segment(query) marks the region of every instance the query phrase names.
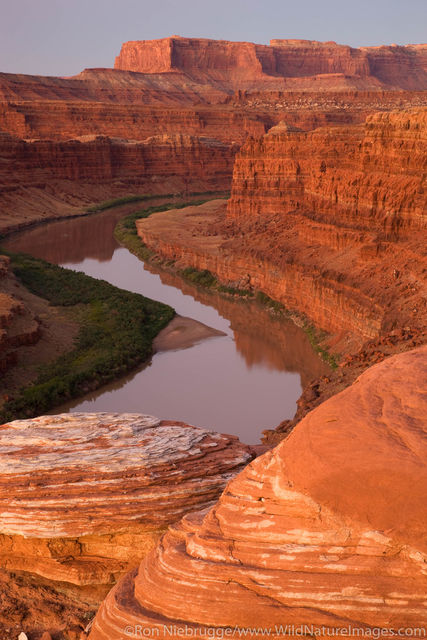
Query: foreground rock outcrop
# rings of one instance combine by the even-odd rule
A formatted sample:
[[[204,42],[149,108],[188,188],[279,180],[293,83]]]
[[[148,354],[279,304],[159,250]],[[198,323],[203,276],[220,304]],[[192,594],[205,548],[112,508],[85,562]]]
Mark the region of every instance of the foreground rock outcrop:
[[[188,628],[194,638],[206,637],[208,627],[219,636],[225,629],[256,628],[250,637],[264,637],[267,628],[271,637],[295,636],[290,625],[311,625],[311,635],[318,627],[357,629],[426,627],[425,591],[427,586],[427,546],[425,505],[427,500],[426,427],[427,400],[424,385],[427,374],[427,346],[407,353],[390,358],[366,371],[352,386],[308,414],[282,444],[251,463],[226,488],[217,505],[206,514],[186,516],[179,525],[172,527],[150,555],[111,591],[98,612],[89,636],[91,640],[117,640],[126,634],[138,638],[138,630],[159,637],[180,637]]]
[[[100,414],[65,414],[12,422],[0,428],[0,567],[9,572],[24,572],[52,590],[77,603],[83,611],[91,611],[123,572],[136,565],[153,546],[165,528],[188,512],[212,504],[231,477],[253,458],[252,450],[235,438],[187,425],[136,414]],[[41,630],[36,615],[24,617],[26,631]],[[56,628],[64,628],[66,615],[56,614]],[[45,618],[55,618],[54,611],[48,611]]]

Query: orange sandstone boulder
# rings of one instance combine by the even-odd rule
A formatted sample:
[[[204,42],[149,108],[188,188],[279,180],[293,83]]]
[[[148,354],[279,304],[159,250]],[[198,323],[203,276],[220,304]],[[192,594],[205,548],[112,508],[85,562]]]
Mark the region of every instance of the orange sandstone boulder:
[[[271,637],[295,636],[291,626],[311,625],[311,635],[322,626],[329,630],[341,628],[366,630],[426,626],[427,548],[426,523],[427,485],[427,439],[425,382],[427,374],[427,346],[388,359],[364,372],[351,387],[314,409],[277,448],[254,461],[229,483],[216,506],[206,514],[186,516],[179,525],[172,527],[150,555],[109,593],[93,623],[89,640],[117,640],[129,636],[179,637],[190,633],[193,638],[207,637],[207,627],[213,637],[223,637],[224,629],[259,628],[250,637],[264,637],[267,628]]]

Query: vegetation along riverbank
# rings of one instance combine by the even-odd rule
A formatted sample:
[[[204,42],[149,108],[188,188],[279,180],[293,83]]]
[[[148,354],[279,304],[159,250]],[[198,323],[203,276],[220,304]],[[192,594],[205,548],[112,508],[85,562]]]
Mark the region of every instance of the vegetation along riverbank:
[[[33,381],[23,387],[8,393],[0,411],[0,420],[4,421],[33,416],[46,412],[68,399],[76,397],[119,377],[148,359],[152,352],[152,342],[156,335],[168,324],[175,314],[171,307],[130,292],[121,290],[104,281],[97,280],[84,274],[72,271],[23,254],[9,254],[12,271],[21,283],[33,294],[48,301],[51,306],[62,309],[70,319],[79,326],[72,348],[54,360],[40,366]]]

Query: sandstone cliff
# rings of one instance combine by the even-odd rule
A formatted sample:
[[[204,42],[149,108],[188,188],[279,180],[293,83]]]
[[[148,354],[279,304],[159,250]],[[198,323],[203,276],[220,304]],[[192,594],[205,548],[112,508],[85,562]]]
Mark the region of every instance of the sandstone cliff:
[[[308,212],[319,220],[332,221],[336,220],[358,229],[384,231],[394,224],[395,228],[426,226],[425,169],[426,165],[425,152],[427,141],[427,110],[421,109],[385,114],[377,113],[367,117],[364,127],[323,128],[306,133],[284,123],[272,128],[263,138],[249,141],[241,151],[234,168],[232,197],[229,206],[229,217],[245,217],[256,214],[266,215],[274,213],[295,211]]]
[[[179,108],[167,108],[163,105],[151,106],[129,104],[125,103],[113,104],[94,102],[77,102],[44,100],[0,102],[0,130],[24,138],[46,138],[56,140],[66,140],[70,138],[89,135],[101,135],[141,141],[148,137],[161,134],[173,136],[177,134],[211,137],[227,142],[243,142],[248,135],[261,135],[267,130],[263,119],[258,113],[247,113],[244,109],[225,107],[221,108],[188,108],[185,104]]]
[[[374,110],[426,104],[426,45],[356,49],[341,45],[309,41],[272,41],[271,46],[244,43],[171,37],[162,40],[125,43],[116,61],[116,69],[87,69],[73,78],[51,78],[0,73],[0,130],[22,137],[39,137],[62,139],[84,135],[108,135],[140,140],[156,133],[186,133],[242,142],[248,134],[259,135],[264,127],[278,123],[279,112],[288,112],[289,122],[309,129],[322,124],[359,121]],[[242,94],[249,95],[249,99],[241,100]]]
[[[223,282],[242,288],[260,290],[293,311],[305,314],[315,325],[335,336],[329,345],[340,352],[359,348],[366,339],[375,339],[401,326],[421,331],[425,325],[425,254],[426,214],[425,183],[426,111],[373,115],[363,127],[319,129],[309,133],[297,131],[286,125],[273,128],[261,141],[249,140],[236,158],[227,218],[220,202],[213,211],[206,205],[200,209],[200,218],[190,209],[188,215],[159,214],[138,224],[138,232],[146,244],[169,260],[177,260],[179,265],[211,270]]]
[[[93,608],[122,573],[142,559],[168,525],[189,511],[208,505],[214,501],[229,479],[253,457],[250,448],[241,444],[236,437],[223,435],[182,424],[141,415],[100,413],[96,414],[65,414],[12,422],[2,426],[0,442],[0,509],[2,513],[0,536],[1,568],[11,572],[22,571],[46,582],[56,591],[74,599],[87,611]],[[25,631],[40,630],[40,622],[36,614],[25,619]],[[56,619],[57,627],[65,622],[65,615]],[[49,605],[42,611],[49,615]],[[3,620],[0,614],[0,631]]]
[[[118,103],[122,104],[129,103],[137,105],[154,104],[174,106],[178,105],[211,104],[223,101],[226,95],[224,91],[195,82],[190,79],[172,74],[145,74],[106,68],[86,69],[74,77],[55,77],[35,76],[22,74],[0,73],[0,100],[7,102],[16,100],[29,101],[47,100],[52,101],[87,102]]]
[[[272,41],[271,46],[173,37],[162,40],[125,43],[113,69],[87,69],[73,78],[50,78],[0,73],[0,116],[1,152],[7,156],[0,178],[2,212],[10,219],[13,210],[19,225],[58,215],[68,215],[76,212],[76,204],[90,203],[131,192],[135,186],[142,185],[157,193],[161,180],[170,184],[163,191],[185,191],[188,184],[193,184],[192,190],[222,189],[230,178],[232,149],[235,144],[242,145],[249,136],[258,138],[283,119],[288,124],[309,131],[323,125],[360,123],[375,110],[388,111],[427,104],[425,72],[426,45],[356,49],[337,44],[301,41]],[[99,136],[141,142],[152,137],[152,153],[161,159],[157,183],[152,185],[150,170],[147,182],[130,165],[138,155],[134,148],[120,151],[117,142],[110,151],[106,142],[101,154],[100,143],[89,145],[86,150],[68,140]],[[169,160],[162,174],[165,151],[162,135],[173,139],[178,136],[219,140],[227,147],[205,157],[203,175],[176,152],[176,144],[169,150],[175,162],[177,179],[171,178]],[[35,159],[36,154],[49,171],[43,175]],[[216,165],[222,153],[226,167]],[[183,179],[184,169],[195,177]],[[33,174],[30,184],[26,184],[29,172]],[[15,136],[27,142],[18,144]],[[51,141],[68,143],[63,147]],[[4,223],[2,230],[14,227]],[[15,174],[11,183],[10,168]],[[100,180],[95,187],[94,176]],[[55,173],[64,175],[59,180]]]
[[[222,246],[232,253],[239,251],[251,261],[272,265],[265,273],[278,273],[266,293],[284,302],[286,306],[304,311],[319,326],[337,333],[352,325],[352,330],[371,338],[398,325],[423,326],[426,311],[424,295],[425,277],[425,243],[427,222],[426,179],[427,112],[422,110],[368,116],[365,127],[319,129],[309,133],[304,133],[286,125],[275,127],[261,140],[249,140],[238,156],[234,168],[232,193],[228,208],[228,241]]]
[[[116,69],[147,73],[185,73],[193,80],[212,83],[226,90],[235,89],[247,89],[256,85],[263,84],[271,88],[298,87],[298,82],[290,80],[309,77],[314,85],[317,78],[334,76],[333,81],[337,82],[337,77],[342,81],[350,77],[362,88],[367,89],[385,86],[413,90],[427,88],[427,45],[416,45],[366,48],[356,49],[333,42],[323,42],[299,40],[272,40],[270,46],[244,42],[233,42],[173,36],[158,40],[125,42],[115,63]]]
[[[188,516],[166,534],[153,552],[112,590],[100,608],[89,636],[91,640],[118,640],[126,627],[149,629],[159,637],[168,637],[169,630],[190,628],[194,638],[202,638],[205,628],[255,628],[252,637],[264,637],[263,629],[269,629],[272,638],[284,637],[284,625],[308,625],[354,629],[420,627],[427,625],[425,602],[427,545],[425,511],[427,479],[426,470],[426,400],[423,384],[426,374],[427,346],[389,359],[365,372],[352,386],[308,414],[281,445],[254,461],[230,483],[210,513]]]

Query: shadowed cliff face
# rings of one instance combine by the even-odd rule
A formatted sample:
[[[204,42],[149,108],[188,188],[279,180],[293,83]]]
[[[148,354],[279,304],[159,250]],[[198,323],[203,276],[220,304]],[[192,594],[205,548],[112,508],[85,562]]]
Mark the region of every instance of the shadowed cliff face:
[[[426,584],[425,555],[427,551],[425,508],[426,496],[426,399],[422,381],[426,375],[427,346],[389,359],[365,372],[350,388],[329,400],[306,416],[283,443],[252,463],[229,484],[216,505],[209,513],[189,516],[171,529],[135,572],[126,576],[109,594],[97,614],[89,639],[119,640],[126,625],[152,629],[160,637],[167,637],[169,625],[190,626],[196,639],[203,637],[200,627],[250,627],[270,629],[272,637],[280,637],[277,625],[292,624],[324,625],[329,628],[348,626],[353,628],[426,626],[427,616],[423,602]],[[255,632],[253,637],[263,637],[263,633]]]
[[[7,232],[34,221],[79,213],[83,208],[95,200],[106,200],[114,196],[132,193],[179,193],[215,191],[224,191],[230,188],[232,168],[237,145],[224,143],[210,138],[199,138],[187,135],[155,136],[138,143],[96,136],[62,142],[48,140],[26,141],[6,135],[0,135],[0,232]]]

